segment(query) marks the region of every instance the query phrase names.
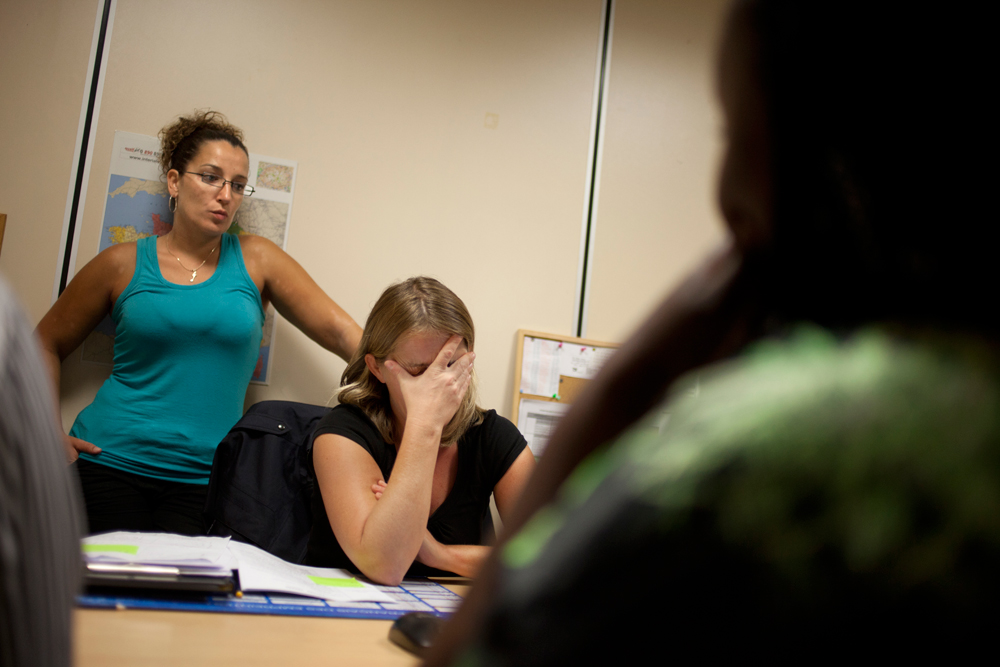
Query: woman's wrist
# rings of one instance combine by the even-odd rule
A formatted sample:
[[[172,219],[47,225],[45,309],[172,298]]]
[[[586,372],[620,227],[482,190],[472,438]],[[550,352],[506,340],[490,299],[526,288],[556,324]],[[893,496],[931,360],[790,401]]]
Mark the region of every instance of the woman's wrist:
[[[440,543],[427,532],[424,541],[416,559],[425,565],[471,578],[475,576],[489,552],[489,547],[474,545],[448,545]]]
[[[404,433],[411,438],[421,441],[429,441],[434,442],[435,446],[439,445],[444,426],[436,423],[432,420],[423,419],[418,416],[409,416],[408,414],[404,427]]]

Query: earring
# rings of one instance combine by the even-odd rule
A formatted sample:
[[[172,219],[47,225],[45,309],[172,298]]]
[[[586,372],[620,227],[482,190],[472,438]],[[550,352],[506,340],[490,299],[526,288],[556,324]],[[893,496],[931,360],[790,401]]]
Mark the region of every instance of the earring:
[[[171,196],[168,201],[168,208],[171,213],[176,212],[177,202],[177,197]]]

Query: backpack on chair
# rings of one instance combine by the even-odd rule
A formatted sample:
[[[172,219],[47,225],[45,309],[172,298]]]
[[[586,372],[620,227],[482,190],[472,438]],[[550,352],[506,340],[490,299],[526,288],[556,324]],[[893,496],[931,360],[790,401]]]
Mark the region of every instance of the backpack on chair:
[[[252,406],[220,443],[215,453],[204,512],[209,535],[225,536],[257,546],[289,562],[300,563],[305,554],[312,522],[310,506],[314,482],[310,474],[308,457],[314,426],[330,410],[326,407],[287,401],[263,401]]]

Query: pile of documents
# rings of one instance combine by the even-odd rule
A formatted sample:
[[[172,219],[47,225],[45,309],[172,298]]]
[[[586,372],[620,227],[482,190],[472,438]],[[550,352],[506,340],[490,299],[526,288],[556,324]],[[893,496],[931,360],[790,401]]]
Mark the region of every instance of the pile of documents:
[[[279,593],[297,595],[339,602],[393,602],[392,598],[376,587],[355,577],[342,569],[308,567],[289,563],[254,546],[221,537],[193,537],[162,533],[111,532],[90,536],[82,540],[87,582],[93,585],[126,585],[201,591]]]

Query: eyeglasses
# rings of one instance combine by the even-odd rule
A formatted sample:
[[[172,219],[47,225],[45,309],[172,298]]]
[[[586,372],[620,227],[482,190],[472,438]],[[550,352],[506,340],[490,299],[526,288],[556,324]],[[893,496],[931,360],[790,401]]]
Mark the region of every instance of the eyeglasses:
[[[255,192],[255,188],[245,183],[227,180],[216,174],[185,171],[181,173],[199,176],[202,182],[208,185],[221,189],[228,183],[231,187],[233,194],[250,197]]]

